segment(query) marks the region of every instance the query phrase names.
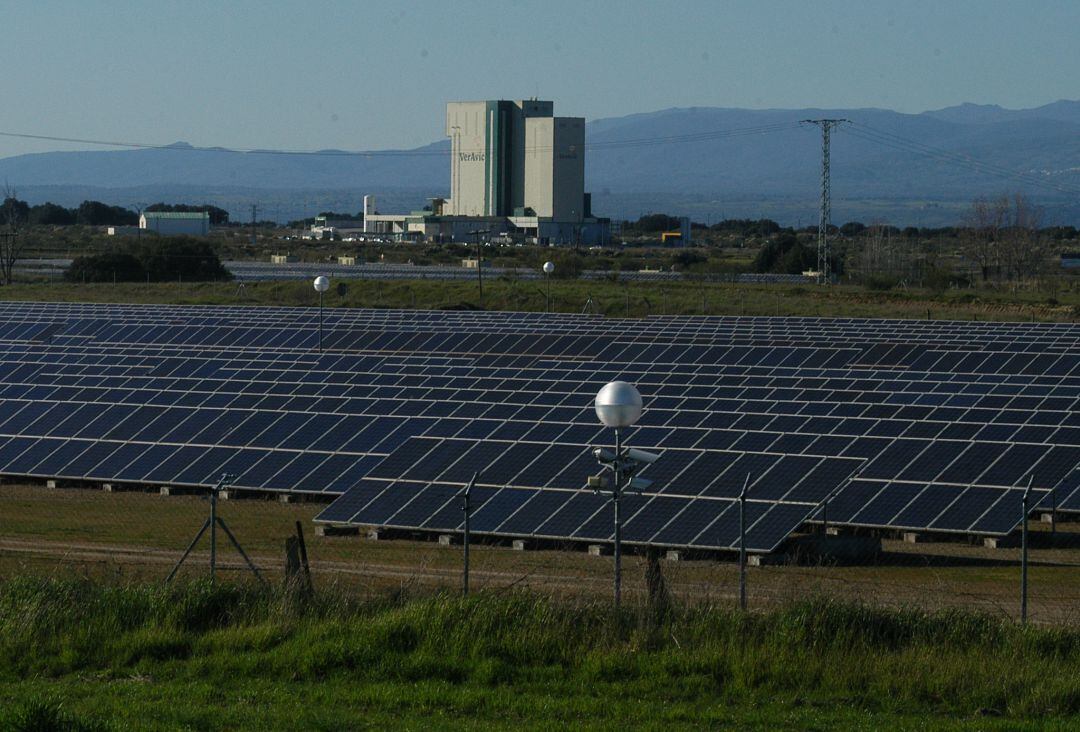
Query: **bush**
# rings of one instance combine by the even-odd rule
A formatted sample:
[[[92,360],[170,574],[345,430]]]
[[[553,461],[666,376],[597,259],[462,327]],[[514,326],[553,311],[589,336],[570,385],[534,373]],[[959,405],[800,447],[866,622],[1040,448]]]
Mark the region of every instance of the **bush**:
[[[167,281],[175,279],[179,276],[188,281],[198,281],[231,279],[231,275],[221,262],[217,254],[209,242],[191,237],[165,237],[165,238],[143,240],[136,253],[151,281]]]
[[[65,272],[65,279],[70,282],[93,282],[172,281],[178,279],[189,281],[227,280],[233,278],[208,242],[190,237],[152,237],[138,243],[125,250],[76,258]]]
[[[116,282],[137,281],[145,279],[145,271],[139,259],[130,253],[121,253],[117,252],[85,256],[74,259],[64,274],[65,280],[72,282]]]

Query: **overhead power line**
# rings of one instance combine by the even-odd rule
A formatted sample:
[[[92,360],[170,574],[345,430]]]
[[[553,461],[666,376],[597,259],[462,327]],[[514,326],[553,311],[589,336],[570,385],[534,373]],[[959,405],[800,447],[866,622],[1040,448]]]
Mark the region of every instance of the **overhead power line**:
[[[1071,195],[1080,195],[1080,186],[1066,182],[1053,181],[1028,172],[1014,170],[998,164],[983,161],[966,154],[937,147],[853,121],[845,130],[846,134],[892,149],[968,170],[975,173],[1013,180]]]
[[[173,150],[187,152],[204,152],[290,156],[339,157],[446,157],[452,155],[449,149],[383,150],[365,151],[323,150],[300,150],[177,145],[56,136],[4,131],[0,131],[0,137],[137,149]],[[690,143],[744,136],[766,134],[796,128],[796,124],[792,122],[740,128],[724,129],[678,135],[647,137],[622,140],[587,142],[585,148],[591,150],[640,147],[671,144]],[[549,150],[553,148],[530,146],[529,150]],[[472,150],[463,149],[459,152],[483,152],[479,149]]]

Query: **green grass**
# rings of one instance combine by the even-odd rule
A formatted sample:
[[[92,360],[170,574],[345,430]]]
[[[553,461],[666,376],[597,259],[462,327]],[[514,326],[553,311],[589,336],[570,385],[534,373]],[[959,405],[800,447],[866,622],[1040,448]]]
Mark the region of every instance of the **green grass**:
[[[876,291],[857,286],[736,285],[690,281],[667,283],[555,279],[550,283],[556,311],[581,312],[590,296],[597,311],[609,317],[638,317],[650,314],[773,315],[971,320],[1021,320],[1070,321],[1080,318],[1080,295],[1071,279],[1053,291],[989,289],[956,290],[941,292],[917,289]],[[318,300],[308,281],[249,282],[241,289],[237,283],[72,284],[53,282],[22,283],[0,289],[0,300],[315,306]],[[434,309],[480,306],[477,281],[394,280],[350,280],[345,298],[332,293],[325,301],[326,307],[382,307]],[[539,282],[496,278],[484,280],[484,309],[529,311],[544,310],[546,285]]]
[[[731,725],[772,729],[897,728],[1015,729],[1066,728],[1080,711],[1080,629],[1022,627],[981,614],[878,609],[817,599],[749,615],[717,606],[674,607],[662,614],[634,606],[617,615],[605,603],[561,602],[528,593],[486,593],[465,599],[447,594],[366,599],[327,592],[310,601],[245,586],[192,583],[171,587],[20,577],[0,585],[0,729],[330,729],[378,727],[497,728],[699,728]]]

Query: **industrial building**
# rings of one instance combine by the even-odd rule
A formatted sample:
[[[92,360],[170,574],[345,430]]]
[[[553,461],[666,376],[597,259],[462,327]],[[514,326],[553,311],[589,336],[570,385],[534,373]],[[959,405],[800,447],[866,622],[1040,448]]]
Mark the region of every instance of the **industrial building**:
[[[208,234],[210,227],[209,212],[145,212],[140,215],[139,228],[162,235],[192,235],[199,236]]]
[[[517,101],[502,100],[448,103],[445,130],[451,142],[450,197],[431,199],[425,210],[403,215],[385,215],[374,212],[374,197],[365,196],[365,233],[390,235],[400,239],[429,239],[471,241],[478,237],[527,241],[544,245],[606,243],[609,238],[609,221],[592,216],[590,195],[584,191],[585,149],[585,119],[553,116],[553,102],[532,99]]]

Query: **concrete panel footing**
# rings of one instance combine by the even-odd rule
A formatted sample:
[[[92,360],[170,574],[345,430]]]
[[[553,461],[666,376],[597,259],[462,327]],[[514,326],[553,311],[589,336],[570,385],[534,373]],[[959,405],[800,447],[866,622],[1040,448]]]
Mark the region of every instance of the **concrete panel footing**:
[[[590,544],[587,549],[590,556],[605,556],[611,553],[611,549],[608,545],[602,544]]]
[[[676,562],[683,560],[683,553],[678,550],[669,550],[665,553],[664,557],[667,561]]]
[[[442,534],[438,536],[438,542],[440,545],[447,546],[457,543],[455,535],[447,534]]]
[[[989,536],[983,538],[983,547],[993,549],[1015,548],[1020,546],[1021,542],[1020,538],[1018,534],[1013,534],[1000,537]]]
[[[782,556],[774,554],[751,554],[747,556],[747,565],[755,567],[784,564],[786,560]]]
[[[354,526],[339,526],[324,524],[316,524],[314,531],[316,536],[326,537],[331,536],[355,535],[359,534],[359,528]]]
[[[519,539],[517,540],[513,540],[511,544],[511,549],[518,551],[523,551],[528,549],[529,545],[527,541]]]

